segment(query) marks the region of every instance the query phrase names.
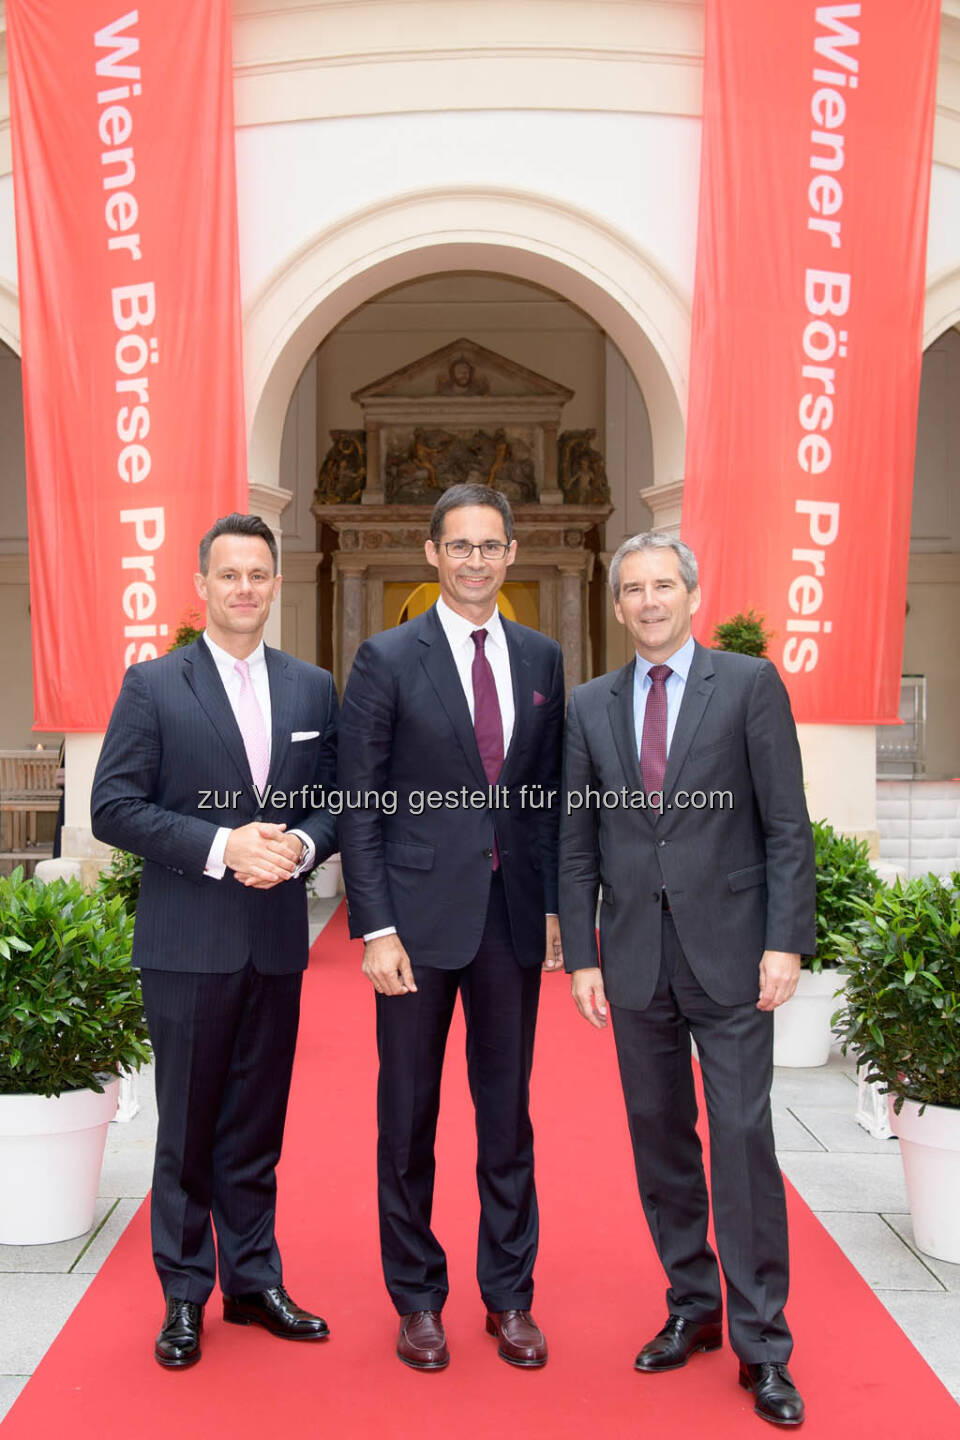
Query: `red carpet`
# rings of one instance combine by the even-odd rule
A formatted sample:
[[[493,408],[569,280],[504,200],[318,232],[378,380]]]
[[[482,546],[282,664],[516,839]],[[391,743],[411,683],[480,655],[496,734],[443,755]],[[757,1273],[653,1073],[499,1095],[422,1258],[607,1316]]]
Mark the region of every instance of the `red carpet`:
[[[696,1440],[769,1435],[736,1382],[736,1363],[729,1349],[695,1358],[685,1370],[652,1377],[633,1374],[632,1357],[664,1320],[664,1286],[638,1202],[611,1037],[590,1031],[573,1010],[565,977],[545,977],[534,1081],[542,1234],[535,1313],[548,1335],[552,1358],[544,1371],[515,1371],[497,1359],[494,1341],[485,1335],[473,1269],[477,1214],[472,1127],[459,1021],[451,1038],[438,1150],[436,1225],[450,1258],[451,1292],[445,1315],[453,1362],[445,1372],[421,1375],[402,1366],[392,1355],[397,1321],[384,1291],[378,1258],[375,1175],[375,1054],[372,992],[359,972],[359,947],[348,942],[342,907],[316,945],[309,973],[280,1188],[280,1235],[289,1287],[296,1298],[326,1315],[334,1337],[322,1347],[284,1343],[261,1331],[223,1326],[216,1295],[209,1307],[202,1363],[187,1372],[165,1374],[151,1359],[162,1303],[150,1260],[147,1207],[141,1208],[2,1426],[2,1440],[130,1440],[310,1437],[472,1437],[512,1432],[520,1437],[646,1436]],[[805,1436],[898,1439],[908,1434],[960,1436],[960,1409],[800,1199],[791,1191],[793,1292],[788,1312],[798,1345],[792,1371],[808,1402]]]

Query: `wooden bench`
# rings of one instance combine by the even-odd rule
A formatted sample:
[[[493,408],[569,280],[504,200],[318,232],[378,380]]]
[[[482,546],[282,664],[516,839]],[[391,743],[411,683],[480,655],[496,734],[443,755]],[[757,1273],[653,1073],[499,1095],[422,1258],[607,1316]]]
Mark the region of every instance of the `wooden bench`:
[[[21,749],[17,750],[0,750],[0,866],[5,874],[21,864],[29,875],[38,860],[50,857],[53,843],[40,841],[39,815],[47,813],[57,814],[62,793],[56,782],[59,756],[56,750]]]

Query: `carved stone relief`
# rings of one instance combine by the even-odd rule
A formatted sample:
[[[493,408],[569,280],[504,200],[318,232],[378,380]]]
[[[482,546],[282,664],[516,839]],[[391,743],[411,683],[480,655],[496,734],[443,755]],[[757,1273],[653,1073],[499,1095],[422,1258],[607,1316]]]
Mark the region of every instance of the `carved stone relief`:
[[[315,502],[322,505],[359,503],[366,481],[366,433],[363,429],[353,430],[336,429],[329,431],[333,442],[321,464],[315,496]]]
[[[396,428],[387,437],[385,465],[385,498],[388,503],[433,504],[448,487],[460,483],[478,483],[499,490],[515,503],[532,503],[538,498],[534,455],[535,436],[530,429],[497,427],[493,432],[483,429],[455,430],[415,426],[412,431]]]
[[[611,500],[602,454],[591,445],[597,434],[594,428],[561,432],[558,441],[559,486],[566,504],[607,504]]]

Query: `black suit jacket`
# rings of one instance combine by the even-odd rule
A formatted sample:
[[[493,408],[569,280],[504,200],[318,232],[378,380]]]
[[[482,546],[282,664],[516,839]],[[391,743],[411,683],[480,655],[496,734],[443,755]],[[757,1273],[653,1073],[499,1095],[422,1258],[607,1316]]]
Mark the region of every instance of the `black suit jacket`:
[[[543,795],[559,789],[564,690],[561,653],[556,641],[504,619],[515,702],[515,726],[498,782],[508,793],[509,807],[473,806],[468,797],[489,792],[457,667],[435,610],[365,641],[359,651],[344,693],[339,774],[346,804],[340,821],[341,851],[352,935],[358,936],[394,925],[414,963],[445,969],[462,968],[475,956],[484,929],[491,876],[491,852],[496,832],[515,953],[521,965],[542,964],[545,947],[544,915],[557,909],[558,795],[549,809],[522,804],[521,785]],[[435,809],[426,804],[427,791],[443,798]],[[370,796],[387,796],[388,804],[377,804]]]
[[[661,890],[666,888],[679,940],[698,981],[712,998],[726,1006],[757,997],[759,962],[764,949],[809,953],[815,948],[815,874],[812,836],[805,803],[799,746],[786,690],[773,663],[733,653],[709,651],[697,643],[673,735],[664,782],[665,806],[662,816],[630,805],[643,792],[633,709],[635,661],[574,690],[570,697],[564,759],[564,808],[561,826],[561,920],[566,969],[571,970],[598,964],[595,924],[597,897],[601,891],[599,946],[606,993],[614,1005],[643,1010],[652,998],[660,966]],[[703,808],[683,807],[683,794],[729,792],[729,800]],[[613,809],[587,801],[589,790],[628,793]]]
[[[145,857],[132,953],[135,965],[166,970],[228,972],[243,968],[249,957],[263,973],[287,973],[305,968],[308,951],[307,903],[303,876],[264,891],[242,886],[229,870],[221,881],[203,875],[215,831],[261,819],[305,831],[315,843],[317,863],[336,849],[336,823],[329,811],[312,803],[336,782],[337,696],[329,673],[269,647],[265,651],[271,698],[272,726],[271,757],[265,804],[258,802],[240,732],[211,653],[202,638],[190,646],[128,668],[111,718],[94,779],[91,805],[94,834],[103,841]],[[298,731],[317,731],[313,739],[292,741]]]

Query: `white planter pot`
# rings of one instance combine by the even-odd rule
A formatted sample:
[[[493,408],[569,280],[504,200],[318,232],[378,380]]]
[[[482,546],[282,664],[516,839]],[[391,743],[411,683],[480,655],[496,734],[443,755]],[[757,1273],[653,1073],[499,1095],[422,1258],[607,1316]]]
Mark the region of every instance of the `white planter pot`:
[[[792,998],[774,1011],[774,1065],[789,1067],[811,1067],[823,1065],[828,1061],[832,1040],[831,1017],[841,1004],[836,995],[843,989],[844,973],[836,968],[826,968],[819,972],[802,969],[796,992]]]
[[[336,854],[331,856],[313,871],[311,877],[311,888],[313,895],[317,898],[333,898],[339,893],[340,873],[340,856]]]
[[[85,1234],[92,1225],[108,1125],[117,1109],[118,1078],[108,1081],[102,1094],[88,1090],[68,1091],[57,1097],[0,1094],[0,1244],[20,1245],[53,1243]]]
[[[919,1103],[906,1099],[899,1115],[894,1114],[891,1095],[890,1122],[900,1144],[915,1240],[920,1250],[933,1257],[960,1265],[960,1210],[957,1199],[960,1194],[960,1109],[928,1105],[921,1116]]]

